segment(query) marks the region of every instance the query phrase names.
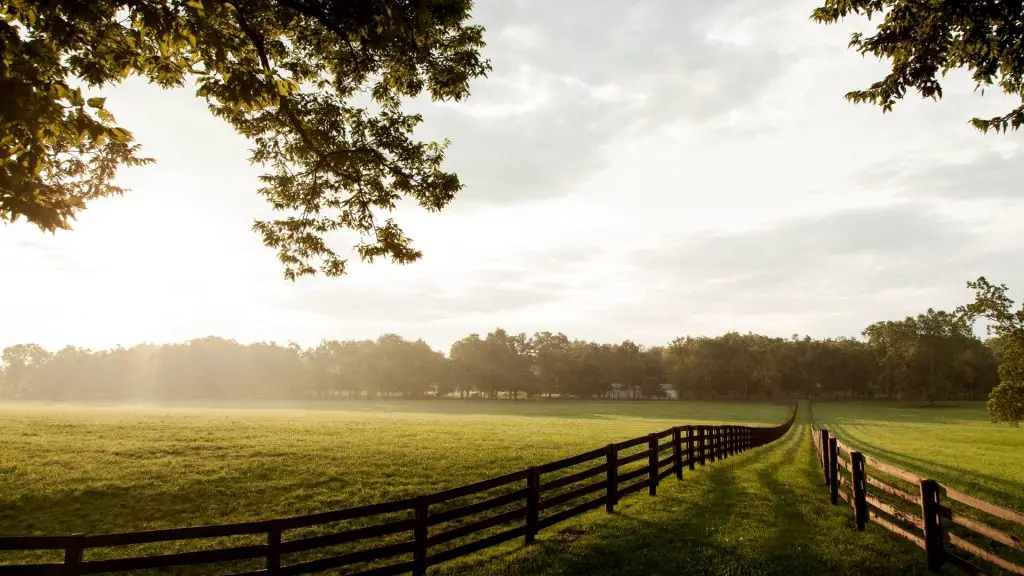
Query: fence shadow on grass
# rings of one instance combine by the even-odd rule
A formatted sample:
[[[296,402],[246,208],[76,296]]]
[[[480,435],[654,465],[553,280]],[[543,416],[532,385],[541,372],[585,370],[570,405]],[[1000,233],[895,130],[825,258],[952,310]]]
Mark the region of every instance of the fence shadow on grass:
[[[927,477],[937,479],[991,501],[1016,509],[1024,508],[1024,495],[1021,484],[987,474],[970,468],[948,463],[932,461],[919,457],[888,450],[881,446],[860,440],[855,434],[851,433],[842,425],[833,427],[840,435],[850,439],[854,447],[879,457],[888,462]]]

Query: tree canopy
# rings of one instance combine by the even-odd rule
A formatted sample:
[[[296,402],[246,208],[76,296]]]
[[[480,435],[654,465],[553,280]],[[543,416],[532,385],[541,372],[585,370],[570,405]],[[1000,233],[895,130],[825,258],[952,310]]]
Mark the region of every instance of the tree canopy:
[[[641,346],[629,340],[614,344],[572,339],[561,333],[514,334],[499,328],[485,335],[471,334],[453,343],[447,356],[421,340],[411,341],[391,333],[374,340],[350,341],[326,340],[311,348],[263,342],[246,345],[212,336],[179,344],[96,351],[68,347],[52,353],[32,344],[5,348],[0,366],[0,396],[46,400],[270,400],[405,397],[474,397],[649,398],[662,396],[666,386],[675,390],[680,398],[711,399],[760,399],[785,397],[917,399],[921,400],[984,399],[997,383],[996,350],[971,335],[962,317],[932,309],[918,317],[872,324],[865,331],[866,340],[799,337],[783,338],[733,332],[716,337],[679,337],[666,346]]]
[[[969,322],[981,317],[988,321],[987,329],[990,335],[994,335],[992,346],[999,360],[998,374],[1000,383],[992,392],[987,405],[992,422],[1006,422],[1016,427],[1024,418],[1024,302],[1018,310],[1014,310],[1014,302],[1007,294],[1008,289],[1005,284],[993,285],[984,276],[966,285],[976,291],[975,301],[957,310]]]
[[[481,57],[483,27],[468,24],[472,0],[367,0],[92,0],[86,1],[0,0],[0,222],[23,218],[44,230],[66,229],[91,200],[125,192],[113,182],[119,167],[150,163],[128,129],[117,124],[103,97],[89,94],[137,74],[166,89],[194,83],[213,114],[225,120],[252,143],[250,160],[266,168],[259,191],[282,216],[253,224],[266,245],[276,250],[288,278],[319,273],[344,275],[347,261],[329,241],[333,231],[354,231],[360,239],[354,249],[365,261],[381,257],[405,264],[421,256],[396,222],[385,216],[405,197],[434,212],[445,207],[462,187],[458,177],[442,169],[446,142],[421,142],[413,136],[422,116],[403,112],[403,101],[425,93],[438,100],[459,100],[468,96],[471,79],[485,75],[491,65]]]
[[[871,35],[853,34],[848,45],[864,55],[870,55],[891,61],[891,71],[865,89],[848,92],[845,98],[856,103],[869,102],[887,111],[912,88],[925,98],[941,99],[943,93],[940,78],[953,69],[967,69],[979,89],[996,86],[1007,94],[1024,97],[1024,44],[1020,40],[1024,33],[1024,6],[1021,2],[984,0],[937,1],[904,0],[825,0],[824,5],[813,10],[812,20],[830,25],[850,15],[879,16],[881,21]],[[980,130],[1001,132],[1018,129],[1024,121],[1024,103],[1003,115],[990,118],[974,118],[970,122]]]

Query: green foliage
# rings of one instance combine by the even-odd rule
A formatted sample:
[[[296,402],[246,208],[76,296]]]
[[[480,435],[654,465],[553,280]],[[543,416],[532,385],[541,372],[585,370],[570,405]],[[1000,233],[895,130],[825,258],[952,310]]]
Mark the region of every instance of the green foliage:
[[[343,401],[337,402],[253,404],[247,409],[0,405],[4,441],[0,443],[0,535],[121,532],[285,517],[414,496],[450,488],[579,453],[684,422],[774,424],[787,418],[788,405],[652,402],[529,402]],[[333,523],[313,528],[307,535],[336,533],[354,525]],[[148,549],[153,554],[182,551],[179,543],[167,542]],[[123,547],[100,552],[115,555],[139,553],[139,548]],[[18,560],[11,552],[0,553],[0,565]],[[219,565],[216,574],[245,570]],[[23,560],[46,560],[46,551]],[[208,564],[199,571],[210,574]]]
[[[990,389],[995,383],[995,358],[991,350],[972,335],[970,324],[962,315],[929,309],[926,313],[900,321],[885,321],[872,324],[863,332],[877,356],[880,371],[879,382],[891,399],[898,390],[930,401],[957,397],[956,391],[963,390],[978,392]]]
[[[38,344],[21,344],[5,348],[0,355],[0,364],[3,368],[0,372],[0,397],[17,397],[30,390],[30,378],[35,370],[48,363],[52,355]]]
[[[990,347],[962,333],[965,324],[957,320],[955,331],[941,322],[952,322],[950,314],[933,312],[901,322],[879,322],[867,328],[868,342],[849,339],[773,338],[761,335],[729,333],[720,337],[679,338],[665,347],[643,347],[629,340],[613,345],[570,339],[562,333],[512,334],[499,328],[483,337],[474,333],[454,343],[447,357],[421,340],[411,341],[390,333],[375,340],[349,341],[326,340],[309,349],[261,342],[247,345],[213,336],[178,344],[97,351],[68,347],[52,354],[33,344],[5,349],[0,371],[0,396],[58,401],[91,400],[215,400],[458,397],[517,398],[542,396],[568,398],[660,398],[668,387],[681,399],[763,399],[785,397],[864,397],[879,396],[928,399],[981,399],[997,384],[996,357]],[[927,323],[938,318],[936,328]]]
[[[1020,422],[1024,419],[1024,381],[1003,381],[993,389],[986,404],[992,422],[997,423],[1005,422],[1014,427],[1018,427]]]
[[[853,33],[849,46],[864,55],[870,55],[891,61],[891,72],[865,90],[850,91],[845,97],[852,102],[870,102],[889,112],[897,100],[904,98],[908,89],[916,89],[921,96],[938,100],[943,96],[939,77],[954,69],[967,68],[979,90],[995,85],[1009,95],[1024,96],[1024,45],[1019,40],[1024,34],[1024,6],[1019,2],[1000,2],[987,0],[937,1],[903,0],[825,0],[824,5],[812,11],[812,20],[829,25],[850,15],[880,16],[881,20],[872,36]],[[1003,115],[988,119],[975,118],[970,121],[979,130],[1001,132],[1019,128],[1024,121],[1024,104]]]
[[[402,112],[402,101],[426,93],[436,100],[459,100],[469,95],[469,82],[490,70],[478,52],[483,46],[483,28],[467,24],[472,0],[450,0],[349,2],[341,0],[97,0],[55,3],[42,0],[1,0],[0,15],[0,222],[24,218],[47,231],[70,228],[70,221],[94,199],[125,191],[112,183],[119,167],[146,164],[129,131],[116,125],[102,97],[85,98],[73,78],[92,90],[115,84],[134,74],[165,88],[179,87],[192,79],[211,110],[252,142],[251,161],[268,168],[259,191],[282,217],[254,223],[265,244],[277,251],[288,278],[317,273],[343,275],[347,262],[326,242],[333,232],[350,230],[360,237],[355,250],[365,261],[383,257],[405,264],[421,256],[393,219],[381,217],[406,197],[432,212],[444,208],[462,187],[456,175],[442,170],[445,143],[418,142],[412,133],[423,118]],[[370,94],[373,104],[359,107],[352,102],[362,93]]]
[[[975,281],[967,283],[968,288],[976,290],[975,301],[957,310],[969,322],[981,317],[988,320],[987,330],[990,335],[994,335],[993,341],[999,356],[999,373],[1000,384],[993,390],[987,405],[993,422],[1007,422],[1016,427],[1024,418],[1024,302],[1019,310],[1014,311],[1014,302],[1006,293],[1008,289],[1005,284],[994,285],[982,277]]]
[[[666,346],[643,347],[629,340],[614,345],[571,339],[561,333],[511,334],[499,327],[484,337],[473,333],[453,344],[447,357],[421,340],[411,341],[390,333],[372,341],[324,341],[309,350],[294,344],[256,343],[247,346],[212,336],[179,344],[92,352],[69,346],[53,355],[33,343],[4,349],[0,369],[0,396],[52,400],[119,399],[286,399],[470,397],[656,398],[670,388],[679,399],[811,397],[878,397],[927,400],[982,399],[1000,382],[1024,381],[1024,310],[1014,312],[1004,286],[992,286],[983,278],[968,285],[978,290],[977,301],[952,313],[934,310],[899,321],[877,321],[863,331],[866,341],[843,338],[818,340],[794,335],[789,339],[731,332],[719,337],[679,337]],[[978,315],[990,318],[993,337],[985,344],[973,335],[971,323]],[[1020,411],[1015,404],[993,409],[1003,419]],[[1002,399],[1020,387],[1008,386],[997,398]]]
[[[456,386],[464,391],[475,388],[488,397],[495,398],[504,390],[513,398],[519,397],[519,392],[525,392],[529,396],[537,392],[537,382],[535,374],[531,370],[531,357],[529,353],[530,344],[525,334],[510,335],[504,330],[499,328],[482,339],[475,333],[453,344],[451,350],[451,370],[456,380]]]

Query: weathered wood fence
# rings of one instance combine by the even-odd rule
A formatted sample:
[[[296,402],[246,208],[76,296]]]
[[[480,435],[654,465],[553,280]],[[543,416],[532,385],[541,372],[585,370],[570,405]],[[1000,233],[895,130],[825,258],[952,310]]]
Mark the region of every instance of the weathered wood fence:
[[[235,574],[293,575],[342,568],[354,575],[426,574],[429,567],[520,537],[530,544],[540,530],[602,506],[610,514],[620,499],[643,490],[654,497],[661,480],[673,475],[681,481],[687,471],[774,441],[792,428],[796,410],[784,424],[774,427],[720,426],[679,426],[479,482],[413,498],[303,516],[242,523],[96,535],[0,537],[0,551],[26,551],[47,550],[62,556],[64,561],[0,566],[0,574],[77,575],[204,565],[196,569],[205,574],[219,570]],[[124,553],[124,547],[188,541],[202,549],[173,553],[141,554]],[[225,539],[248,537],[241,545],[223,546]],[[338,530],[338,525],[347,522],[359,525]]]
[[[851,505],[857,530],[862,531],[868,522],[874,523],[894,534],[913,543],[924,550],[926,567],[930,572],[939,572],[945,564],[967,573],[979,575],[1006,573],[1024,575],[1024,565],[1015,557],[1023,557],[1024,547],[1021,537],[1013,533],[1024,527],[1024,514],[976,498],[935,481],[897,467],[851,448],[825,429],[820,429],[811,425],[811,432],[815,449],[822,467],[824,482],[828,487],[831,503],[835,505],[841,500]],[[988,568],[979,567],[975,562],[984,563]]]

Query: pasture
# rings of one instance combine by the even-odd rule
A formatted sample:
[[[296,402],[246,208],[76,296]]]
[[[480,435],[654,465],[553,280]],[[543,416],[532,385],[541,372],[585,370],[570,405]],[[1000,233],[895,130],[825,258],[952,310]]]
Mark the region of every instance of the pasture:
[[[189,408],[23,405],[0,405],[0,426],[5,440],[0,447],[0,535],[118,532],[264,519],[310,513],[418,495],[460,485],[684,423],[778,423],[785,419],[788,408],[783,405],[672,402],[423,401],[419,402],[355,402],[296,406],[286,409]],[[10,561],[0,552],[0,562]]]
[[[1024,510],[1024,429],[993,424],[989,421],[983,402],[939,403],[935,405],[875,402],[853,403],[823,402],[813,404],[813,418],[818,426],[827,427],[850,445],[878,458],[903,468],[934,479],[991,502],[1017,510]]]
[[[786,418],[786,405],[668,402],[486,402],[350,403],[317,410],[294,408],[281,410],[71,406],[3,406],[0,415],[5,438],[0,454],[5,491],[0,496],[0,534],[106,532],[229,522],[294,515],[408,496],[458,485],[681,423],[778,423]],[[920,551],[877,530],[836,539],[851,523],[847,509],[828,506],[807,432],[806,409],[791,432],[776,443],[686,473],[683,482],[667,479],[655,497],[637,496],[622,501],[611,516],[598,509],[542,533],[533,547],[516,541],[433,568],[431,573],[442,574],[862,573],[921,574]],[[27,560],[7,554],[0,563]],[[152,554],[169,551],[150,546]]]

